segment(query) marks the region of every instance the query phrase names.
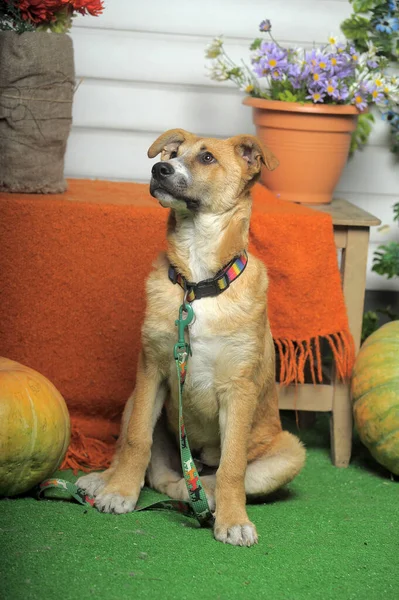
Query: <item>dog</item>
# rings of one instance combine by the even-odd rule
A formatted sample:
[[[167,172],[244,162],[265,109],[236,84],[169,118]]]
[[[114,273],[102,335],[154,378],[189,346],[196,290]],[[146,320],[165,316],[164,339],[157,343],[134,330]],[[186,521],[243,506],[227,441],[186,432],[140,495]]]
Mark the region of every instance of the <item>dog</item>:
[[[142,331],[142,350],[138,362],[136,386],[125,407],[116,453],[109,469],[102,473],[88,474],[77,481],[78,486],[94,497],[96,507],[103,512],[124,513],[133,511],[145,480],[154,489],[176,499],[187,500],[188,494],[179,462],[178,387],[173,350],[177,337],[176,321],[185,291],[169,277],[171,269],[185,282],[209,282],[237,257],[247,256],[246,266],[222,293],[195,299],[192,304],[196,316],[189,333],[192,350],[184,390],[185,429],[192,451],[210,471],[201,478],[211,510],[215,510],[214,535],[217,540],[234,545],[250,546],[258,542],[256,527],[249,521],[246,509],[246,497],[267,495],[291,481],[301,470],[305,461],[305,449],[296,436],[282,430],[275,379],[275,351],[267,314],[267,274],[263,263],[247,252],[251,206],[250,188],[259,179],[262,165],[273,170],[278,164],[277,158],[253,136],[241,135],[224,140],[198,137],[181,129],[164,132],[148,149],[149,159],[161,154],[161,160],[152,167],[150,192],[162,206],[170,210],[167,231],[168,250],[157,259],[147,281],[147,305]]]

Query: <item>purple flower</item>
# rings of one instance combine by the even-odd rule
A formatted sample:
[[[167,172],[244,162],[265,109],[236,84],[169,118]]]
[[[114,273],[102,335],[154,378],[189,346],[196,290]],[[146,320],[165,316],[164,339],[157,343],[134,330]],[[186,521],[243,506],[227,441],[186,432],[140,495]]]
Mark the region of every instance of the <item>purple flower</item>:
[[[331,74],[335,74],[339,69],[342,64],[342,57],[338,54],[332,53],[327,56],[327,60],[328,68]]]
[[[340,97],[339,85],[337,80],[335,79],[330,79],[322,83],[322,89],[332,98],[338,100]]]
[[[325,95],[322,91],[320,91],[314,90],[313,92],[312,90],[308,96],[306,96],[306,99],[310,99],[315,103],[323,103],[323,102]]]
[[[328,57],[322,56],[317,58],[317,69],[322,70],[320,71],[325,71],[327,70],[329,66],[327,58]]]
[[[317,72],[313,72],[312,76],[313,84],[315,84],[321,86],[324,84],[327,78],[327,74],[326,73],[315,71]]]
[[[271,25],[271,21],[268,19],[266,19],[262,21],[259,26],[259,30],[262,32],[266,32],[271,31],[272,26]]]
[[[337,53],[341,54],[344,53],[347,48],[347,44],[342,42],[341,41],[338,45],[337,43],[336,49]]]
[[[287,76],[290,83],[294,89],[298,89],[302,86],[302,82],[305,77],[300,65],[296,63],[294,64],[288,64]]]
[[[343,79],[354,75],[356,67],[356,62],[352,58],[350,54],[344,52],[340,55],[338,68],[336,69],[335,74],[339,79]]]
[[[381,89],[374,85],[371,89],[370,92],[371,98],[373,102],[378,103],[382,103],[385,99],[384,95],[381,90]]]
[[[371,95],[374,90],[379,87],[374,81],[369,80],[367,81],[362,81],[360,84],[359,88],[360,92],[364,95]]]
[[[270,74],[273,80],[277,80],[275,81],[282,80],[284,76],[284,75],[277,67],[276,69],[272,70]]]
[[[275,43],[269,42],[262,42],[259,54],[252,62],[254,71],[259,78],[273,73],[274,72],[278,72],[281,74],[285,72],[288,66],[287,56],[287,52],[279,47]],[[276,74],[274,78],[278,78]]]
[[[287,51],[279,47],[275,42],[269,41],[262,41],[262,42],[259,49],[260,55],[264,55],[276,53],[280,53],[280,54],[285,56],[287,53]]]
[[[309,66],[312,69],[316,68],[320,57],[320,52],[316,49],[312,49],[311,51],[307,51],[305,54],[305,61]]]
[[[349,92],[348,88],[345,84],[341,84],[339,88],[339,98],[337,98],[341,101],[346,101],[349,96]]]
[[[252,67],[253,71],[258,78],[261,78],[265,76],[264,70],[261,66],[259,62],[252,61]]]
[[[353,61],[357,62],[359,58],[359,54],[355,46],[349,46],[349,54],[351,57]]]
[[[367,108],[367,103],[365,99],[360,92],[361,91],[357,91],[354,96],[352,103],[361,111]]]
[[[288,69],[287,73],[289,77],[295,78],[299,78],[301,74],[301,69],[300,65],[295,63],[295,64],[290,63],[289,65],[288,63]]]

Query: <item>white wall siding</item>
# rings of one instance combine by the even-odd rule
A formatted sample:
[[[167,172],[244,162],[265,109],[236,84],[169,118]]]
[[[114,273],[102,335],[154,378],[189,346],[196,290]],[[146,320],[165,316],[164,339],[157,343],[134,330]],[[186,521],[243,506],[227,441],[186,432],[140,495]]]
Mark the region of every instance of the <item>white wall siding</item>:
[[[352,12],[348,0],[246,0],[204,0],[200,3],[177,0],[168,3],[163,0],[150,0],[146,3],[137,3],[130,0],[108,0],[104,14],[98,18],[85,17],[76,19],[72,32],[74,42],[77,77],[81,82],[74,99],[74,123],[69,142],[66,160],[66,175],[72,177],[93,177],[123,180],[148,181],[151,163],[146,156],[147,149],[157,135],[168,128],[181,127],[203,135],[222,137],[254,131],[250,109],[242,105],[242,94],[231,84],[213,82],[207,77],[203,50],[214,36],[224,34],[231,56],[237,60],[248,57],[248,46],[257,33],[258,23],[264,18],[272,19],[274,35],[280,40],[305,46],[325,41],[330,33],[339,33],[339,24]],[[341,179],[337,193],[380,217],[383,223],[392,224],[392,205],[399,200],[399,170],[388,150],[387,129],[380,120],[373,132],[369,146],[350,161]],[[399,230],[395,226],[386,231],[371,230],[370,257],[375,245],[399,237]],[[399,289],[398,282],[389,282],[368,270],[368,289]]]

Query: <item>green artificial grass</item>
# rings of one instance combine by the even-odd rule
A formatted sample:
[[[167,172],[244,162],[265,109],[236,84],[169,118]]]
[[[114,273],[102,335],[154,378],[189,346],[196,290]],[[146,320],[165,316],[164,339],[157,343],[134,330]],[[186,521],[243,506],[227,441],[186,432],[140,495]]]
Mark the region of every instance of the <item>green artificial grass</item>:
[[[166,511],[147,511],[125,515],[107,515],[71,502],[56,499],[39,501],[29,496],[16,499],[5,499],[0,502],[1,568],[0,597],[6,600],[53,598],[72,599],[100,598],[104,600],[119,599],[231,599],[248,597],[275,600],[315,600],[322,599],[391,600],[399,598],[399,484],[370,457],[357,442],[349,469],[337,469],[331,465],[328,451],[329,439],[326,417],[319,416],[316,428],[299,433],[309,449],[306,468],[285,491],[280,491],[266,503],[248,506],[248,514],[259,532],[259,545],[250,548],[225,545],[215,541],[210,529],[199,529],[194,521],[177,513]],[[154,492],[143,490],[143,503],[161,497]],[[72,473],[63,471],[60,476],[74,480]],[[291,430],[296,428],[290,417],[285,423]]]

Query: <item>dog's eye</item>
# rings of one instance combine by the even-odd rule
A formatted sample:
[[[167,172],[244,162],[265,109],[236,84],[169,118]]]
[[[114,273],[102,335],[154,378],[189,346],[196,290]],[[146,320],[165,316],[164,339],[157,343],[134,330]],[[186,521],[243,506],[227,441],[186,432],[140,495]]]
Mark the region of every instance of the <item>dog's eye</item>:
[[[205,152],[201,157],[201,161],[205,164],[210,164],[216,161],[213,155],[209,152]]]
[[[170,154],[170,159],[176,158],[177,156],[177,151],[172,151]]]

